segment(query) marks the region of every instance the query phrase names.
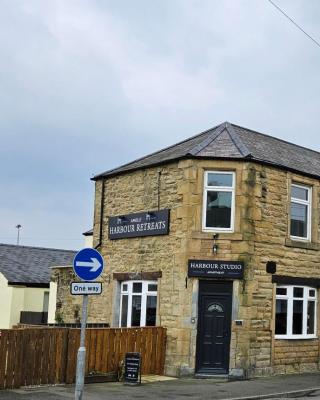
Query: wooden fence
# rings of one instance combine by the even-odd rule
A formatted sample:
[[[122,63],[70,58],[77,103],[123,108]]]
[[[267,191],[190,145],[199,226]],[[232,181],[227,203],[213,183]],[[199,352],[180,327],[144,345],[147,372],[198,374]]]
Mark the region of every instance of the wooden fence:
[[[0,389],[15,388],[22,386],[64,383],[71,383],[75,382],[76,360],[80,339],[80,330],[63,328],[42,328],[30,329],[25,329],[0,330]],[[86,329],[86,374],[94,371],[105,372],[117,371],[120,363],[126,352],[140,352],[142,356],[142,374],[163,374],[164,370],[166,339],[166,329],[161,327],[145,327],[143,328],[116,328]]]

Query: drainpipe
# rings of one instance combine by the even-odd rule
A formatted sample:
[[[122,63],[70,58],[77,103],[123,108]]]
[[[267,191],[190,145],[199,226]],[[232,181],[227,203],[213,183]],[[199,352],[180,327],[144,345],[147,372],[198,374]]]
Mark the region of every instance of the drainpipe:
[[[102,243],[103,227],[103,221],[104,203],[104,197],[105,183],[105,179],[102,179],[101,197],[100,206],[100,225],[99,236],[99,240],[98,244],[94,247],[96,249],[100,247],[101,247]]]

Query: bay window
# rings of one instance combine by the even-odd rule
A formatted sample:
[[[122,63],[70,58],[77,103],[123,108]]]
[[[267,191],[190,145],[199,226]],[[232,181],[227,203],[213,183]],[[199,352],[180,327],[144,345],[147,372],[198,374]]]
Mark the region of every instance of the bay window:
[[[157,294],[157,281],[124,281],[121,285],[120,313],[119,324],[120,327],[149,326],[156,326]]]
[[[225,231],[233,231],[234,221],[234,209],[235,187],[235,172],[219,171],[206,171],[204,175],[203,223],[203,230],[208,231],[224,232]]]
[[[295,184],[292,184],[291,190],[290,225],[290,234],[292,239],[303,240],[311,240],[311,187],[304,186]]]
[[[283,286],[281,285],[276,287],[276,309],[275,332],[275,338],[293,339],[316,338],[316,314],[317,294],[315,288],[304,286]]]

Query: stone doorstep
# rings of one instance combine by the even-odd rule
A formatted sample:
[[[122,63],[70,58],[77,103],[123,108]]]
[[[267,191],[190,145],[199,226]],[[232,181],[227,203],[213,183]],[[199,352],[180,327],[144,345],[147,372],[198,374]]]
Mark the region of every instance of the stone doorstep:
[[[176,380],[179,378],[160,375],[142,375],[141,379],[141,383],[143,384],[146,383],[150,383],[166,381]]]
[[[209,375],[211,374],[206,374],[196,373],[194,376],[194,378],[199,379],[206,379],[211,380],[215,383],[223,383],[227,382],[231,380],[227,374],[223,374],[219,375],[220,374]]]
[[[315,388],[303,389],[299,390],[283,392],[269,394],[257,395],[240,397],[232,398],[227,399],[229,400],[255,400],[270,399],[298,397],[307,396],[311,394],[320,390],[320,386]]]

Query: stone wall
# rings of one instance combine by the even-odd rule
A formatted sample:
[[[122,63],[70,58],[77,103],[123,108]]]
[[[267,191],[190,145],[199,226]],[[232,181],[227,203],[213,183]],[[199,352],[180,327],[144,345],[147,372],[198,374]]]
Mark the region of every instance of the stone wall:
[[[251,314],[251,326],[255,331],[261,345],[252,342],[250,352],[250,367],[255,369],[255,375],[261,375],[274,366],[274,373],[286,373],[296,371],[313,371],[315,367],[315,350],[319,359],[319,340],[290,340],[274,339],[275,315],[275,285],[271,281],[271,275],[266,273],[266,262],[272,260],[277,262],[277,275],[311,278],[320,278],[320,260],[318,239],[319,231],[319,182],[284,171],[255,164],[255,185],[254,208],[257,212],[254,221],[255,238],[254,247],[254,269],[252,273],[251,301],[254,308]],[[313,205],[312,216],[313,226],[311,243],[292,242],[289,238],[290,199],[291,195],[290,190],[292,182],[306,184],[313,187]],[[281,349],[294,349],[290,356],[285,357]],[[305,349],[310,345],[313,350],[306,353]],[[257,349],[257,354],[252,350]]]
[[[187,279],[187,262],[189,258],[213,258],[212,249],[212,233],[202,233],[202,223],[203,177],[205,169],[223,168],[236,170],[237,179],[235,233],[219,235],[219,259],[232,260],[243,260],[246,264],[246,277],[250,277],[250,264],[254,251],[250,204],[252,188],[250,164],[235,162],[192,161],[188,160],[160,168],[151,168],[145,171],[139,171],[109,179],[105,182],[103,201],[103,224],[102,235],[100,239],[101,195],[103,187],[101,181],[96,184],[96,206],[94,232],[94,245],[101,243],[100,249],[110,268],[103,279],[111,284],[107,287],[105,317],[115,323],[118,310],[114,305],[117,300],[117,284],[112,278],[112,272],[127,272],[162,271],[162,277],[159,281],[157,323],[168,328],[168,335],[166,365],[166,372],[171,375],[178,375],[193,372],[195,367],[197,318],[198,279],[192,278]],[[107,237],[108,216],[158,209],[158,201],[160,209],[170,208],[170,232],[169,236],[126,239],[109,241]],[[233,332],[231,342],[231,356],[230,364],[232,368],[245,368],[248,356],[247,337],[248,324],[246,320],[243,328]],[[248,313],[247,300],[243,293],[243,282],[234,282],[234,318],[244,318]],[[158,183],[160,196],[158,199]],[[192,317],[196,323],[190,322]]]
[[[71,266],[69,267],[57,267],[52,270],[51,280],[57,283],[57,297],[55,321],[57,323],[81,323],[82,296],[76,295],[70,295],[70,286],[71,282],[76,282],[80,279],[76,277]],[[104,307],[104,299],[99,299],[99,296],[89,296],[88,307],[88,323],[110,323],[110,321],[106,319],[106,315],[103,311]],[[102,281],[101,279],[96,281]]]
[[[275,340],[274,357],[273,364],[275,373],[294,373],[313,372],[319,370],[319,339],[314,340]]]
[[[190,307],[191,288],[187,291],[183,290],[185,283],[185,271],[181,277],[181,257],[185,258],[184,251],[187,226],[180,214],[183,196],[181,192],[184,184],[184,168],[176,163],[164,168],[154,168],[143,171],[139,171],[109,179],[105,182],[103,201],[103,226],[100,250],[104,257],[106,264],[104,279],[105,306],[104,315],[114,325],[118,324],[119,301],[118,297],[119,283],[113,279],[113,273],[126,272],[137,273],[162,271],[162,277],[158,283],[158,303],[157,324],[168,328],[168,335],[167,364],[189,363],[189,351],[181,347],[183,342],[184,347],[189,346],[188,329],[182,329],[183,321],[188,313],[188,306]],[[158,208],[162,209],[166,208],[170,209],[170,235],[161,236],[125,239],[109,241],[107,236],[108,228],[108,217],[136,212],[157,210]],[[95,212],[94,237],[94,246],[100,242],[100,210]],[[96,201],[100,208],[102,185],[99,181],[96,187]]]

